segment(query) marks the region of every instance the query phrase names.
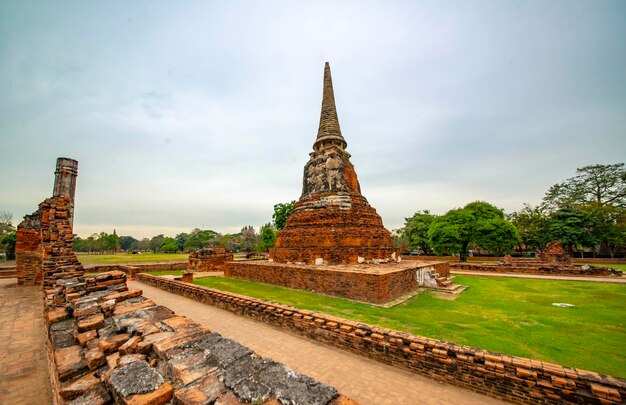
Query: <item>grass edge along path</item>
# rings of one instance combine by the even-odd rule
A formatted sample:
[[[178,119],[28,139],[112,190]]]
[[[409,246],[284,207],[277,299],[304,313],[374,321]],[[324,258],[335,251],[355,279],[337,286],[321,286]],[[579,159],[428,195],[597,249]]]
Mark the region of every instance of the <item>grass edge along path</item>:
[[[151,263],[177,261],[187,261],[189,254],[187,253],[164,253],[124,254],[112,254],[108,255],[90,254],[82,254],[78,253],[77,257],[80,262],[86,264],[117,264],[140,263]]]
[[[490,278],[477,276],[457,276],[455,282],[471,287],[454,301],[439,299],[428,293],[422,293],[403,304],[388,309],[319,294],[248,281],[219,277],[195,278],[194,284],[239,294],[294,307],[316,311],[343,318],[505,354],[527,357],[626,378],[626,352],[623,347],[626,339],[626,285],[571,281]],[[555,307],[551,304],[560,302],[575,304],[572,308]]]

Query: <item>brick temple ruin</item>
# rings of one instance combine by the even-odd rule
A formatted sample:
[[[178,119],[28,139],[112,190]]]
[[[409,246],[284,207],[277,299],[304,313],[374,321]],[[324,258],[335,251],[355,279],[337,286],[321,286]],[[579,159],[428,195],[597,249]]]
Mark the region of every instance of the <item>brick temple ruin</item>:
[[[83,275],[83,268],[73,250],[73,228],[74,202],[78,169],[78,161],[61,157],[57,159],[53,192],[53,196],[44,200],[33,214],[25,216],[23,221],[17,226],[16,241],[16,265],[18,285],[54,284],[55,279],[75,277]]]
[[[308,162],[304,168],[302,194],[284,228],[279,232],[274,248],[270,250],[270,262],[226,263],[225,276],[251,280],[309,290],[356,300],[384,304],[416,291],[420,286],[436,288],[451,292],[459,292],[461,288],[450,283],[448,262],[402,263],[389,232],[383,225],[382,219],[362,194],[356,171],[350,160],[351,155],[346,151],[347,143],[341,132],[336,109],[330,67],[327,61],[324,70],[322,106],[318,133]]]

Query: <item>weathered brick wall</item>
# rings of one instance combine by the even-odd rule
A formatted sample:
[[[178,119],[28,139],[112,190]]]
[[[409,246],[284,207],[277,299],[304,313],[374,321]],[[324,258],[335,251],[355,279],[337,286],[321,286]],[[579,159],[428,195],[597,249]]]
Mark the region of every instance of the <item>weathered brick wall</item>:
[[[328,266],[290,265],[281,263],[234,261],[226,264],[224,272],[225,277],[238,278],[282,286],[290,288],[308,290],[355,300],[383,304],[414,291],[419,288],[416,271],[420,267],[433,267],[441,277],[447,277],[449,273],[449,266],[447,262],[435,262],[418,264],[406,266],[405,263],[397,264]],[[362,270],[365,266],[369,266],[370,271]]]
[[[452,270],[474,271],[502,273],[521,273],[526,274],[549,275],[580,276],[600,276],[604,277],[611,276],[622,276],[621,271],[609,268],[592,266],[587,268],[579,266],[553,266],[542,264],[534,267],[530,266],[518,267],[514,265],[508,265],[466,263],[458,262],[450,264]]]
[[[55,279],[72,277],[82,275],[83,270],[73,251],[73,231],[71,219],[72,203],[69,196],[56,196],[43,201],[36,212],[28,216],[18,225],[16,247],[16,264],[18,276],[18,284],[23,285],[30,284],[53,284]]]
[[[334,388],[293,371],[281,364],[258,356],[246,347],[225,338],[188,318],[176,315],[171,310],[143,297],[141,290],[127,290],[125,272],[112,271],[94,276],[57,280],[55,286],[46,289],[46,313],[48,344],[54,396],[57,404],[106,404],[110,403],[144,405],[178,404],[189,405],[216,403],[233,405],[253,402],[266,405],[278,405],[282,403],[296,403],[306,405],[359,405],[339,394]]]
[[[500,354],[439,340],[364,324],[316,312],[294,308],[239,295],[148,275],[140,274],[137,279],[147,284],[242,315],[247,316],[328,344],[345,349],[388,364],[405,368],[427,376],[510,401],[528,404],[596,403],[619,404],[626,398],[626,380],[614,377],[536,360]]]
[[[18,225],[16,235],[16,269],[18,281],[18,285],[30,285],[41,284],[43,281],[43,274],[42,270],[43,264],[43,248],[39,214],[36,213],[25,217],[23,221]]]

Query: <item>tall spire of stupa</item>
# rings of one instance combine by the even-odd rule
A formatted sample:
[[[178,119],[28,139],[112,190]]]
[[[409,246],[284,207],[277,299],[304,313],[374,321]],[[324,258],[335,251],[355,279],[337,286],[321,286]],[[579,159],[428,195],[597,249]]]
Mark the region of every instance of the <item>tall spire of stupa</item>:
[[[338,120],[335,102],[331,75],[329,63],[326,61],[324,72],[323,95],[319,128],[317,137],[313,147],[315,150],[319,150],[328,145],[337,145],[344,149],[347,147],[347,143],[342,136]]]

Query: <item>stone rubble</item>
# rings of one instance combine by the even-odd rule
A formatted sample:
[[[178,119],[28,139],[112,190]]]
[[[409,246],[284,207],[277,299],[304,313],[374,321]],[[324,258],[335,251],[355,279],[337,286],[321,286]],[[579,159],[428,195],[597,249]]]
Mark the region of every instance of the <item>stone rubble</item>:
[[[356,403],[340,395],[334,388],[293,371],[281,364],[259,357],[248,348],[211,331],[199,324],[143,297],[141,290],[129,290],[126,284],[126,274],[121,271],[112,271],[94,276],[57,279],[54,284],[45,289],[46,317],[48,332],[50,357],[53,361],[56,401],[61,404],[186,404],[235,404],[239,403],[335,405]]]

